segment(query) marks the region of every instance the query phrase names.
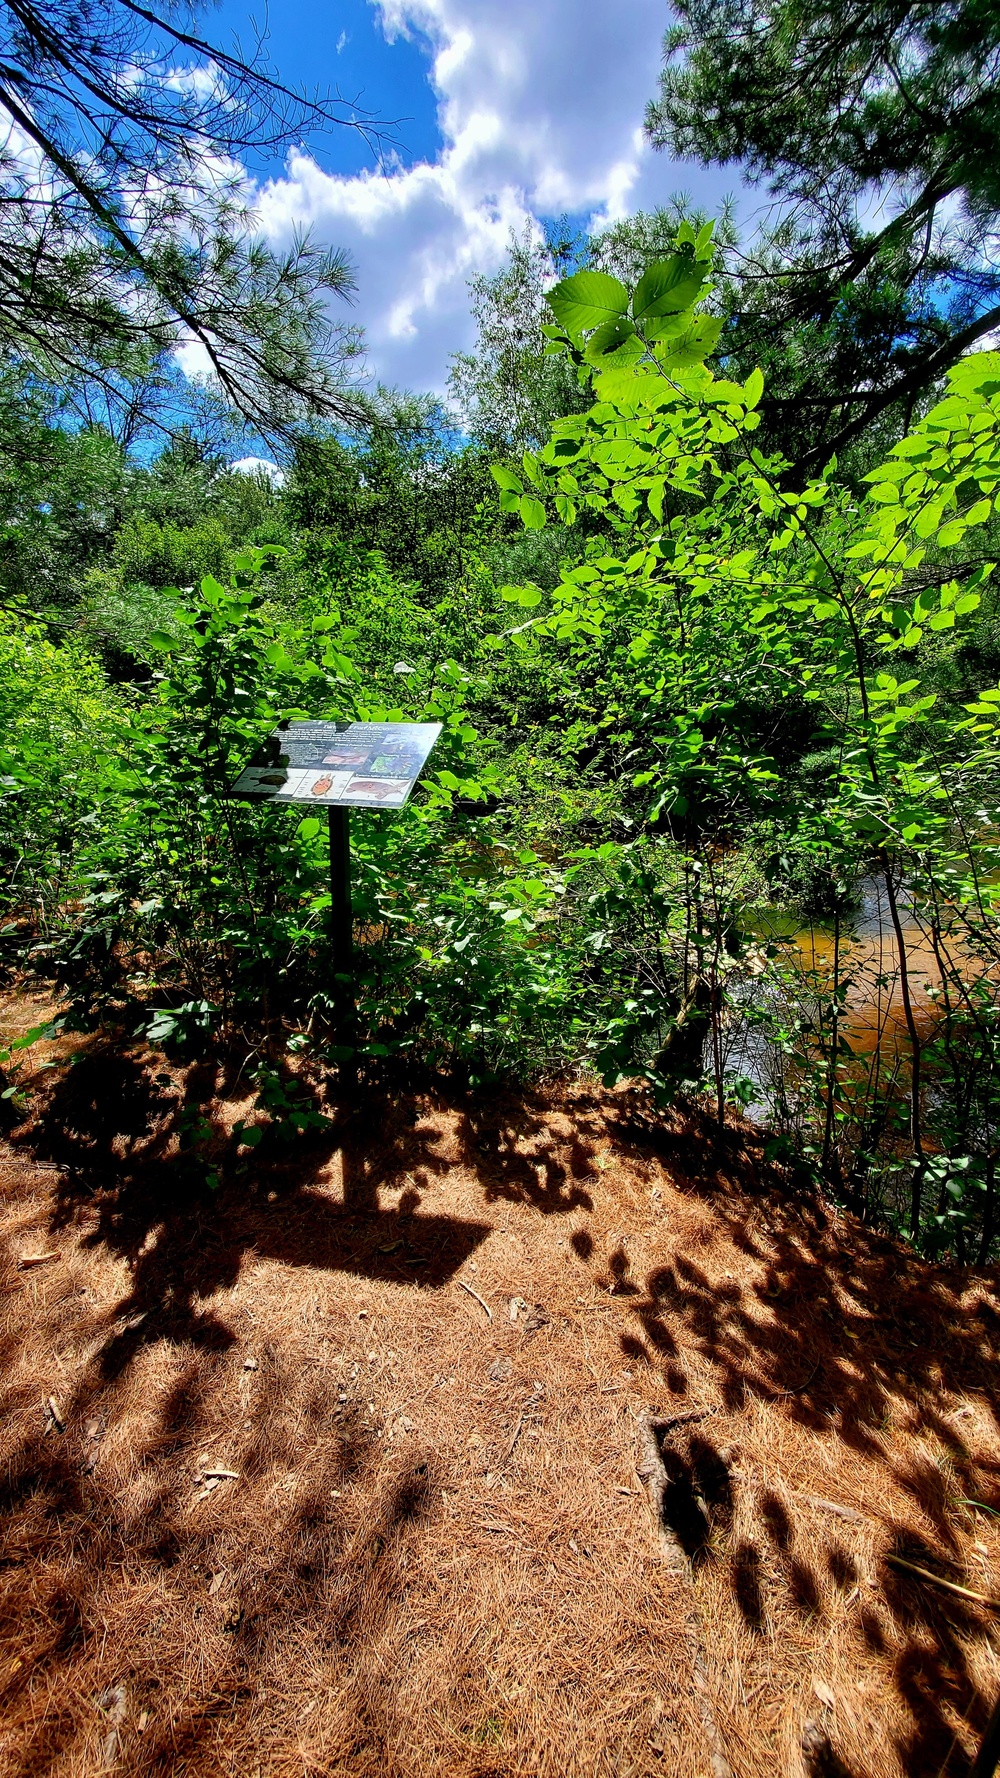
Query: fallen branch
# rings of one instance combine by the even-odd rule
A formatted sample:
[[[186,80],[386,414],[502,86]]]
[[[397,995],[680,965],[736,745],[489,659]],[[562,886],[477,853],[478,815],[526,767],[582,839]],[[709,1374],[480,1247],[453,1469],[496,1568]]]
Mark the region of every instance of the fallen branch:
[[[889,1555],[884,1559],[890,1567],[918,1577],[950,1593],[981,1604],[1000,1612],[1000,1601],[950,1581],[930,1571],[894,1555]]]
[[[492,1311],[482,1297],[469,1285],[460,1278],[455,1282],[477,1301],[484,1310],[490,1322],[494,1321]]]
[[[718,1406],[709,1406],[703,1408],[686,1412],[682,1414],[655,1420],[655,1426],[660,1434],[672,1432],[677,1428],[686,1425],[695,1423],[713,1415],[719,1411]]]

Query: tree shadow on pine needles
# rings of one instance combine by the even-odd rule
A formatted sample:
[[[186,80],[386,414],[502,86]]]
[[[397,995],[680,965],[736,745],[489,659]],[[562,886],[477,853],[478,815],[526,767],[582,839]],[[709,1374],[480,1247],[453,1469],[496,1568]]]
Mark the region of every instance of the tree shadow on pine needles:
[[[240,1500],[198,1502],[192,1491],[191,1460],[178,1463],[162,1435],[172,1429],[185,1455],[208,1433],[205,1375],[193,1374],[135,1452],[142,1482],[123,1489],[115,1474],[83,1473],[77,1440],[28,1434],[10,1452],[0,1492],[5,1534],[0,1550],[0,1737],[10,1778],[49,1778],[66,1769],[212,1778],[230,1758],[252,1771],[262,1746],[295,1748],[304,1699],[315,1674],[337,1672],[343,1702],[338,1714],[350,1770],[373,1776],[392,1767],[385,1738],[393,1707],[376,1647],[392,1631],[407,1590],[411,1546],[436,1505],[432,1460],[392,1467],[358,1423],[331,1424],[336,1384],[283,1376],[274,1379],[296,1411],[294,1449],[284,1449],[259,1429],[240,1459]],[[64,1404],[71,1425],[87,1410],[84,1400]],[[281,1488],[290,1462],[297,1463],[294,1493]]]
[[[255,1150],[249,1175],[210,1192],[176,1142],[184,1099],[212,1117],[234,1081],[202,1064],[177,1083],[111,1044],[95,1046],[54,1085],[34,1122],[19,1132],[19,1154],[46,1166],[53,1193],[50,1231],[73,1230],[78,1244],[65,1246],[69,1286],[34,1303],[26,1342],[22,1306],[35,1275],[18,1273],[13,1242],[0,1243],[10,1310],[0,1317],[0,1392],[5,1419],[0,1490],[0,1759],[11,1778],[50,1778],[67,1769],[213,1778],[220,1769],[247,1769],[302,1755],[304,1714],[312,1690],[326,1760],[363,1778],[400,1771],[392,1747],[406,1740],[387,1643],[409,1661],[405,1602],[417,1545],[444,1510],[435,1456],[412,1437],[398,1446],[380,1436],[364,1399],[375,1387],[363,1373],[368,1324],[336,1310],[362,1361],[360,1378],[328,1362],[321,1318],[300,1345],[309,1298],[292,1277],[227,1312],[225,1295],[247,1264],[269,1259],[299,1271],[307,1294],[327,1274],[393,1283],[409,1294],[439,1291],[490,1231],[487,1221],[425,1212],[412,1175],[415,1155],[435,1165],[407,1103],[362,1100],[348,1122],[309,1141]],[[128,1263],[128,1288],[103,1303],[103,1256]],[[380,1208],[383,1185],[396,1199]]]
[[[58,1168],[53,1229],[75,1225],[86,1248],[101,1248],[130,1263],[131,1289],[107,1314],[108,1334],[97,1361],[107,1377],[122,1373],[142,1348],[160,1339],[224,1351],[234,1336],[207,1300],[236,1284],[246,1257],[436,1290],[448,1282],[490,1231],[488,1223],[421,1211],[419,1190],[404,1191],[395,1206],[379,1207],[379,1187],[399,1173],[398,1153],[412,1137],[404,1113],[384,1100],[360,1106],[348,1123],[291,1143],[265,1143],[255,1151],[246,1175],[209,1191],[200,1165],[178,1147],[177,1128],[187,1100],[202,1118],[211,1092],[220,1097],[231,1085],[222,1072],[201,1064],[187,1076],[184,1097],[157,1082],[143,1062],[109,1044],[95,1048],[57,1083],[40,1115],[19,1137],[20,1148]],[[327,1163],[339,1153],[339,1186],[326,1184]]]
[[[665,1369],[695,1350],[714,1375],[724,1411],[734,1415],[760,1401],[815,1434],[840,1443],[868,1469],[866,1507],[884,1542],[876,1594],[856,1605],[858,1635],[874,1655],[896,1646],[895,1687],[912,1725],[897,1740],[902,1770],[963,1778],[971,1764],[955,1732],[956,1719],[978,1743],[994,1700],[982,1693],[970,1669],[969,1650],[988,1641],[996,1623],[988,1609],[893,1568],[883,1558],[892,1555],[981,1593],[983,1576],[966,1572],[962,1558],[970,1521],[963,1499],[1000,1510],[1000,1462],[970,1428],[978,1412],[1000,1427],[1000,1315],[996,1306],[997,1268],[951,1268],[923,1260],[904,1246],[830,1207],[764,1161],[759,1133],[736,1128],[720,1138],[712,1120],[694,1115],[679,1126],[654,1126],[625,1103],[619,1127],[635,1153],[668,1161],[677,1187],[709,1204],[717,1227],[752,1265],[749,1282],[711,1277],[691,1251],[678,1249],[646,1275],[644,1289],[631,1303],[631,1332],[622,1338],[623,1352]],[[807,1618],[822,1615],[824,1589],[852,1584],[852,1561],[830,1533],[824,1575],[813,1571],[795,1553],[796,1524],[817,1515],[763,1491],[754,1500],[760,1545],[742,1536],[729,1548],[716,1515],[713,1543],[727,1559],[734,1603],[748,1629],[760,1634],[768,1621],[766,1574],[777,1569],[792,1607]],[[802,1753],[808,1770],[819,1774],[844,1770],[830,1741],[818,1731]],[[904,1527],[907,1500],[931,1523],[932,1535]],[[687,1529],[707,1549],[708,1533],[693,1514]],[[940,1459],[915,1441],[930,1434],[940,1446]],[[901,1440],[886,1436],[893,1424],[907,1435]]]

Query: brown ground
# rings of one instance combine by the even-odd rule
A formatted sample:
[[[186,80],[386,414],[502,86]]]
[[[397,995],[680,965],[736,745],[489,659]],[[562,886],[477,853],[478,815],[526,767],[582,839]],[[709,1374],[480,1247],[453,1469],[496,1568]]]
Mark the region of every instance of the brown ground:
[[[369,1096],[336,1137],[253,1163],[251,1182],[197,1195],[178,1172],[171,1133],[181,1093],[207,1082],[96,1039],[36,1047],[30,1066],[80,1050],[77,1064],[34,1073],[34,1120],[15,1135],[0,1169],[3,1520],[0,1547],[0,1773],[6,1778],[158,1773],[266,1778],[586,1778],[709,1777],[711,1747],[692,1651],[701,1640],[710,1707],[735,1778],[810,1772],[828,1778],[965,1773],[1000,1682],[997,1614],[890,1568],[893,1551],[982,1593],[999,1592],[1000,1520],[962,1499],[1000,1506],[1000,1316],[995,1273],[939,1270],[813,1201],[765,1165],[752,1132],[717,1141],[694,1120],[645,1121],[633,1095],[579,1086],[482,1098]],[[668,1436],[667,1529],[692,1557],[690,1577],[670,1565],[637,1473],[644,1410],[672,1418],[710,1410]],[[219,1082],[218,1122],[245,1112],[245,1087]],[[6,1019],[27,1027],[48,1009],[20,1001]]]

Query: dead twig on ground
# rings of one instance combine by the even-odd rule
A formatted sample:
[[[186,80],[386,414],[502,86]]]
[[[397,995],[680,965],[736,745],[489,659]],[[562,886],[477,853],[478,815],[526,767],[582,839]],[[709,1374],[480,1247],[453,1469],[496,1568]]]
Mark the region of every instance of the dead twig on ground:
[[[801,1384],[788,1388],[772,1392],[774,1400],[803,1394],[809,1387],[817,1375],[821,1367],[818,1361],[806,1378]]]
[[[51,1395],[44,1401],[47,1423],[46,1430],[53,1430],[62,1435],[66,1429],[66,1422],[62,1415],[55,1397]]]
[[[849,1522],[861,1524],[865,1522],[867,1516],[850,1507],[826,1498],[804,1493],[798,1490],[791,1490],[801,1500],[817,1509],[831,1513]]]
[[[481,1295],[459,1277],[456,1281],[465,1291],[477,1301],[484,1310],[490,1322],[494,1321],[492,1311]]]
[[[915,1576],[953,1594],[986,1606],[991,1609],[1000,1612],[1000,1601],[946,1579],[920,1566],[893,1555],[887,1555],[885,1559],[888,1566],[898,1570]]]

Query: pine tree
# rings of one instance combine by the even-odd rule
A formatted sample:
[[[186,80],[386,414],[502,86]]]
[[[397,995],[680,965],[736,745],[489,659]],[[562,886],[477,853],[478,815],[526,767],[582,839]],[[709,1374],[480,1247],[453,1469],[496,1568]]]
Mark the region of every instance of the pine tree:
[[[1000,186],[1000,9],[994,0],[676,0],[677,24],[667,32],[659,98],[648,108],[647,127],[654,144],[708,164],[741,163],[748,181],[768,187],[778,213],[754,249],[727,262],[737,284],[725,342],[738,364],[754,356],[764,363],[772,387],[766,419],[772,433],[805,468],[867,436],[898,429],[953,362],[1000,324],[1000,270],[995,259]]]
[[[0,352],[30,365],[56,385],[87,380],[118,404],[183,342],[195,341],[226,403],[258,429],[279,429],[303,409],[344,418],[343,367],[355,344],[351,332],[330,324],[328,298],[349,293],[353,281],[345,257],[298,238],[285,253],[272,253],[255,233],[243,165],[249,155],[269,154],[308,133],[346,126],[372,132],[369,121],[337,101],[290,91],[271,73],[260,50],[247,60],[212,45],[193,32],[193,8],[170,4],[158,12],[129,0],[0,0]]]

